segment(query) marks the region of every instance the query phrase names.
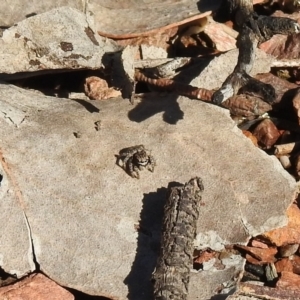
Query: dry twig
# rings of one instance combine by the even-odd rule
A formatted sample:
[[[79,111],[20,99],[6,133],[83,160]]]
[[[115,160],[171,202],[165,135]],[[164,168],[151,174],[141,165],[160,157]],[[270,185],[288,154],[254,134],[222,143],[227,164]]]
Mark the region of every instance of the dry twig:
[[[138,70],[136,70],[135,73],[135,80],[138,81],[147,83],[156,87],[161,88],[165,91],[171,92],[174,93],[194,99],[200,99],[206,101],[210,101],[211,97],[212,97],[213,91],[201,88],[199,88],[189,85],[180,83],[173,80],[164,78],[156,79],[150,78],[146,76]]]

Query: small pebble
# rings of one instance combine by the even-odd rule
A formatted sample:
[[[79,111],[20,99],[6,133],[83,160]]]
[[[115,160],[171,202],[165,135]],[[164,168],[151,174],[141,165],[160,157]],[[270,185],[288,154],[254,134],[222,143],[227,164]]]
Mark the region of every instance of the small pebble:
[[[246,263],[245,267],[245,271],[253,275],[258,280],[262,278],[264,276],[265,272],[263,266],[259,265],[249,264],[251,263]]]
[[[272,281],[279,276],[278,275],[275,265],[273,264],[275,263],[271,263],[267,265],[265,269],[265,273],[267,281]]]
[[[294,254],[295,254],[299,247],[299,244],[288,244],[290,245],[286,245],[279,248],[279,252],[282,258],[283,257],[288,257]]]
[[[279,159],[284,169],[287,169],[291,167],[291,165],[290,158],[288,156],[284,155],[283,155],[279,157]]]

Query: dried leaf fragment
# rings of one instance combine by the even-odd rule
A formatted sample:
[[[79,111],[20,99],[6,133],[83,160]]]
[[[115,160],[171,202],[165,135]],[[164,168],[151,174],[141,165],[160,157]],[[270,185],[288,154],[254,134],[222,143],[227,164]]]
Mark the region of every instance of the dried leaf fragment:
[[[196,222],[199,216],[200,208],[201,195],[204,189],[201,178],[197,177],[192,179],[183,186],[172,187],[169,192],[165,206],[162,234],[161,251],[157,263],[156,269],[153,274],[154,286],[154,299],[180,299],[184,300],[187,299],[190,270],[192,266],[192,255],[194,247],[193,242],[196,232]]]
[[[95,100],[104,100],[117,97],[121,95],[121,92],[111,87],[108,87],[107,81],[103,79],[95,76],[90,76],[92,77],[88,77],[85,79],[84,88],[85,93],[90,99]]]

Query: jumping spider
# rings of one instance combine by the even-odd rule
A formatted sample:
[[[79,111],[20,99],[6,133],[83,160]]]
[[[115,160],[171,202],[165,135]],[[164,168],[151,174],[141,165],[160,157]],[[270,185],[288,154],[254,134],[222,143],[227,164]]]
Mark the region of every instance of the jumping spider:
[[[155,163],[154,157],[153,157],[147,149],[145,149],[144,145],[137,145],[120,150],[117,161],[117,165],[121,166],[119,162],[120,162],[120,160],[124,161],[122,166],[123,168],[131,177],[139,179],[139,170],[141,170],[145,168],[152,172],[154,171]]]

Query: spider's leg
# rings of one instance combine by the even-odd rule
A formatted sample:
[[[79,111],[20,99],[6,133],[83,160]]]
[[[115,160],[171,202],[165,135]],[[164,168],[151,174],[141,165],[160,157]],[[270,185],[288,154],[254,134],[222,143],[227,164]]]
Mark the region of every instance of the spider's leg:
[[[154,168],[156,164],[156,162],[153,156],[151,155],[149,155],[149,162],[147,166],[147,169],[152,172],[154,171]]]
[[[139,173],[139,168],[138,167],[134,165],[133,168],[133,172],[131,176],[136,178],[139,179],[140,178]]]
[[[126,165],[125,165],[130,176],[132,176],[133,172],[134,172],[133,157],[128,157],[126,160]],[[124,161],[125,163],[125,160]]]
[[[123,166],[125,169],[130,162],[132,165],[132,159],[133,159],[132,155],[128,154],[124,157],[123,162]]]

